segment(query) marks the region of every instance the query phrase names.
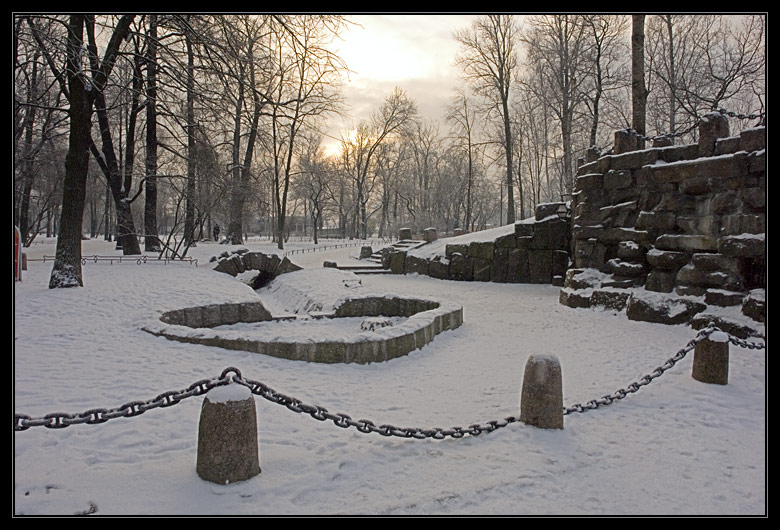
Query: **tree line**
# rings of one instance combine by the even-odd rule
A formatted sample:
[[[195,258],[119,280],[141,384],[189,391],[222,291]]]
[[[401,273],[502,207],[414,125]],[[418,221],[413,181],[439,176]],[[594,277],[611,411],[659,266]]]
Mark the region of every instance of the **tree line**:
[[[476,230],[532,214],[537,204],[562,199],[572,192],[575,166],[586,150],[610,145],[613,130],[632,127],[645,136],[685,130],[708,110],[724,106],[738,113],[762,113],[765,106],[765,16],[677,15],[486,15],[452,34],[460,49],[455,59],[464,84],[446,104],[446,119],[439,123],[420,115],[413,99],[398,86],[370,116],[342,134],[335,154],[324,150],[326,120],[345,109],[339,86],[349,68],[330,48],[350,20],[337,15],[72,15],[14,14],[14,220],[28,245],[38,233],[59,236],[50,287],[81,285],[80,247],[83,230],[115,240],[125,253],[157,252],[183,257],[195,242],[210,237],[218,221],[228,242],[239,245],[249,232],[270,234],[282,249],[294,219],[317,240],[324,228],[343,237],[389,236],[400,227]],[[679,142],[695,141],[695,126]],[[642,121],[637,120],[637,101],[643,101]],[[739,121],[734,128],[753,125]]]

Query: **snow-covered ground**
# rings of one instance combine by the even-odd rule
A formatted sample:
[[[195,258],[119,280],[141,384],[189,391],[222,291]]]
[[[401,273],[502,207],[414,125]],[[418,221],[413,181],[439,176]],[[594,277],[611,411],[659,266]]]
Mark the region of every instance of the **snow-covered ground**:
[[[221,487],[200,479],[195,472],[198,422],[203,397],[98,425],[77,425],[57,430],[38,427],[14,433],[14,515],[95,513],[196,515],[327,514],[395,515],[399,514],[762,515],[767,514],[766,350],[731,349],[729,385],[706,385],[690,377],[692,353],[658,379],[620,402],[592,411],[567,415],[564,430],[541,430],[518,422],[483,436],[441,440],[388,438],[337,427],[257,398],[261,475],[247,481]],[[48,290],[51,262],[30,262],[22,283],[14,283],[14,412],[37,417],[53,412],[77,413],[94,408],[112,408],[134,400],[148,400],[167,390],[180,390],[201,379],[216,377],[229,365],[283,393],[349,416],[402,427],[462,427],[519,414],[519,397],[525,363],[530,354],[555,355],[562,361],[564,405],[580,404],[627,386],[663,363],[696,335],[689,327],[635,322],[606,311],[568,308],[558,304],[558,288],[546,285],[461,283],[420,276],[361,276],[362,289],[452,300],[465,308],[463,326],[443,333],[423,349],[385,363],[337,365],[307,363],[166,340],[139,329],[153,313],[197,305],[257,299],[258,294],[233,277],[213,271],[208,258],[230,248],[204,243],[192,250],[200,265],[148,263],[86,263],[83,288]],[[359,247],[290,256],[301,267],[321,267],[323,260],[352,261]],[[115,254],[112,243],[84,241],[84,254]],[[54,254],[54,245],[38,244],[27,250],[31,258]],[[259,297],[278,297],[268,303],[284,306],[286,302],[266,289]],[[250,250],[271,250],[268,244],[251,243]]]

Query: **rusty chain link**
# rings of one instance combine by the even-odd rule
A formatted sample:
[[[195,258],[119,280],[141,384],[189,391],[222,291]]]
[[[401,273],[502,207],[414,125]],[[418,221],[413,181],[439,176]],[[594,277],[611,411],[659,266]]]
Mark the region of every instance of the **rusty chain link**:
[[[297,413],[304,413],[319,421],[332,421],[334,425],[343,428],[354,428],[363,433],[376,433],[387,437],[392,436],[404,438],[427,439],[462,438],[467,435],[474,436],[493,431],[519,421],[519,417],[511,416],[498,420],[472,424],[466,428],[454,427],[447,429],[436,427],[430,429],[397,427],[389,424],[377,425],[368,419],[353,420],[349,415],[341,413],[333,414],[323,407],[307,404],[298,399],[279,393],[261,382],[244,378],[238,368],[227,367],[218,378],[198,380],[184,390],[163,392],[149,401],[133,401],[112,409],[97,408],[74,414],[55,412],[36,419],[24,414],[14,414],[14,431],[21,431],[37,426],[58,429],[78,424],[96,424],[120,417],[135,417],[151,409],[170,407],[188,398],[205,394],[213,388],[233,383],[240,384],[248,388],[252,393]],[[662,375],[695,348],[698,343],[720,329],[711,323],[683,348],[651,373],[621,389],[597,399],[563,408],[563,415],[596,409],[627,397]],[[737,338],[727,333],[729,343],[748,349],[764,349],[766,345]]]

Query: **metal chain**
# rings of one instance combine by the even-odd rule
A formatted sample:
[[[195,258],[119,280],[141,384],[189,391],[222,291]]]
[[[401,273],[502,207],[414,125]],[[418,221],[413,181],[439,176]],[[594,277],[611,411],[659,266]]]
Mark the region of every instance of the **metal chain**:
[[[354,420],[348,415],[341,413],[333,414],[323,407],[307,404],[293,397],[289,397],[274,390],[260,382],[242,378],[239,371],[235,369],[231,369],[237,373],[236,382],[249,388],[252,393],[262,397],[269,401],[282,405],[295,412],[308,414],[313,418],[320,421],[330,420],[338,427],[346,428],[353,427],[363,433],[375,433],[385,436],[422,439],[430,438],[443,439],[448,437],[461,438],[467,435],[476,436],[482,433],[488,433],[518,421],[518,417],[510,416],[501,420],[494,420],[481,424],[471,424],[467,428],[457,427],[446,429],[438,427],[428,429],[401,427],[385,424],[377,426],[373,421],[363,419]]]
[[[230,369],[226,369],[218,379],[204,379],[197,381],[184,390],[165,392],[148,401],[133,401],[112,409],[101,408],[91,409],[80,413],[74,414],[59,412],[51,413],[39,418],[33,418],[27,415],[19,414],[14,414],[14,431],[20,431],[26,430],[31,427],[42,426],[54,429],[64,428],[75,424],[97,424],[121,417],[134,417],[154,408],[163,408],[175,405],[187,398],[201,395],[218,386],[229,384],[231,380],[226,373]]]
[[[603,405],[609,405],[615,401],[620,400],[637,391],[662,375],[695,348],[698,343],[717,331],[722,331],[711,322],[707,327],[701,330],[688,344],[650,374],[643,376],[639,381],[631,383],[624,389],[619,389],[611,394],[589,401],[583,405],[578,403],[570,407],[564,407],[564,416],[574,412],[583,412],[596,409]],[[764,349],[766,345],[758,343],[752,343],[727,334],[730,343],[749,349]]]
[[[363,433],[375,433],[386,436],[421,439],[461,438],[467,435],[474,436],[493,431],[519,421],[518,417],[512,416],[479,424],[471,424],[467,428],[457,427],[446,429],[435,427],[430,429],[399,427],[387,424],[378,425],[367,419],[354,420],[348,415],[341,413],[333,414],[323,407],[307,404],[298,399],[279,393],[261,382],[245,379],[238,368],[230,367],[224,369],[219,378],[199,380],[183,390],[165,392],[148,401],[133,401],[112,409],[92,409],[76,414],[55,412],[36,419],[24,414],[14,414],[14,431],[21,431],[38,426],[57,429],[79,424],[96,424],[120,417],[134,417],[152,409],[173,406],[190,397],[202,395],[216,387],[236,383],[246,387],[254,394],[274,403],[280,404],[297,413],[305,413],[320,421],[330,420],[337,426],[343,428],[353,427]],[[603,397],[562,409],[565,416],[573,412],[585,412],[627,397],[669,370],[701,341],[720,329],[711,323],[684,347],[662,365],[636,382]],[[764,349],[766,345],[746,341],[727,334],[730,342],[738,346],[749,349]]]

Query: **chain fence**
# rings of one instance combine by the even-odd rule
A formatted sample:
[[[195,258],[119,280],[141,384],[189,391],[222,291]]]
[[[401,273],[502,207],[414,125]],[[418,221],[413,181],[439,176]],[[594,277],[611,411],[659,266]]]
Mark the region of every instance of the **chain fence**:
[[[138,416],[149,410],[173,406],[188,398],[205,394],[214,388],[234,383],[247,387],[253,394],[285,407],[293,412],[307,414],[319,421],[329,421],[341,428],[354,428],[362,433],[376,433],[387,437],[392,436],[404,438],[427,439],[461,438],[467,435],[472,436],[489,433],[521,420],[517,416],[509,416],[502,419],[472,424],[465,428],[457,427],[446,429],[438,427],[426,429],[393,426],[389,424],[376,425],[373,421],[363,419],[353,420],[349,415],[341,413],[331,413],[324,407],[308,404],[296,398],[280,393],[261,382],[245,378],[238,368],[228,367],[216,378],[198,380],[184,390],[164,392],[147,401],[132,401],[111,409],[97,408],[74,414],[58,412],[35,418],[22,414],[14,414],[14,431],[23,431],[33,427],[43,426],[52,429],[59,429],[78,424],[97,424],[121,417],[128,418]],[[602,406],[611,404],[632,394],[662,375],[693,350],[698,343],[720,329],[711,324],[701,331],[683,348],[651,373],[615,392],[587,402],[563,408],[563,415],[597,409]],[[726,334],[730,343],[746,349],[765,349],[765,344],[752,342]]]
[[[672,140],[686,135],[698,128],[704,116],[697,116],[692,125],[678,132],[661,134],[652,137],[643,135],[629,127],[624,130],[638,139],[647,142],[651,142],[659,140]],[[737,113],[721,108],[712,110],[728,117],[744,120],[761,120],[755,125],[760,125],[766,116],[765,112],[750,114],[745,114]],[[610,146],[594,147],[600,153],[606,154],[611,150]]]

